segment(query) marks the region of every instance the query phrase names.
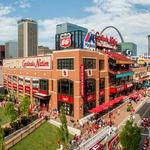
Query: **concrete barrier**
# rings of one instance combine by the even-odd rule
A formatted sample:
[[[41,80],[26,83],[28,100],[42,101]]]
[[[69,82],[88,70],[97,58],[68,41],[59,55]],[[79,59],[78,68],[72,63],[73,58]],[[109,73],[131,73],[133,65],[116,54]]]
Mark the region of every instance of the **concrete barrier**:
[[[68,126],[68,129],[70,134],[75,135],[76,134],[77,135],[81,135],[81,130]],[[54,120],[50,119],[51,120],[47,121],[55,126],[57,126],[59,129],[61,125],[61,123]]]
[[[24,128],[24,130],[20,130],[20,132],[16,131],[16,133],[12,135],[11,134],[8,139],[8,137],[5,138],[4,147],[5,145],[5,150],[8,150],[9,149],[20,141],[32,132],[42,124],[45,120],[41,118],[42,119],[39,119],[35,121],[31,124]]]

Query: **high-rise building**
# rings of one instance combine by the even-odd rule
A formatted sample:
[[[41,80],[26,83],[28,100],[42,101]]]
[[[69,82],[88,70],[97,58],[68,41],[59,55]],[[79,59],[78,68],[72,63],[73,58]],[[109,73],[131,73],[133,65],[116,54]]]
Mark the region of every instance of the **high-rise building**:
[[[55,46],[56,50],[69,49],[79,48],[83,48],[84,39],[86,34],[88,31],[88,29],[74,24],[68,23],[64,23],[62,24],[58,24],[56,27],[55,44]]]
[[[148,56],[150,56],[150,35],[148,35]]]
[[[49,47],[42,46],[38,46],[37,55],[39,56],[40,55],[44,55],[51,54],[53,51],[49,49]]]
[[[137,56],[137,45],[135,43],[131,42],[122,42],[124,43],[119,43],[118,45],[118,49],[122,54],[130,57],[131,56]]]
[[[64,24],[60,24],[56,25],[56,34],[60,34],[66,32],[70,32],[80,30],[81,31],[88,32],[88,29],[77,25],[76,24],[66,23],[62,23]]]
[[[5,45],[0,45],[0,65],[2,65],[2,61],[5,57]]]
[[[37,32],[38,28],[37,30],[37,22],[33,20],[27,19],[23,19],[18,21],[18,56],[21,57],[36,56],[37,54],[38,37]]]
[[[17,47],[17,42],[15,41],[9,41],[5,43],[5,58],[17,58],[18,56],[18,47],[17,49],[18,45]]]

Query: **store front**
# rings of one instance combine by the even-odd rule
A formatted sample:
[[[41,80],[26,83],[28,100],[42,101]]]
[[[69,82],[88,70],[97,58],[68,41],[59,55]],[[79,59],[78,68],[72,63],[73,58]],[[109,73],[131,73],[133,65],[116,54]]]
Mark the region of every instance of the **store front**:
[[[60,79],[60,81],[59,79],[57,83],[58,97],[57,95],[58,99],[58,110],[59,112],[62,105],[64,108],[65,114],[70,116],[74,116],[74,84],[72,80],[66,79]]]
[[[35,101],[35,103],[39,111],[48,111],[49,107],[50,95],[44,95],[39,93],[35,93],[34,95]]]
[[[85,85],[84,89],[85,93],[84,102],[84,116],[89,114],[89,110],[95,107],[96,107],[96,80],[92,78],[89,78],[85,80]]]
[[[48,92],[49,88],[48,89],[49,85],[49,80],[45,79],[39,79],[39,82],[38,80],[34,80],[31,82],[35,81],[37,82],[34,82],[34,87],[35,89],[35,85],[37,89],[39,84],[39,88],[38,92],[34,92],[36,91],[32,92],[34,93],[35,103],[38,107],[39,110],[42,111],[48,111],[49,107],[50,96]]]

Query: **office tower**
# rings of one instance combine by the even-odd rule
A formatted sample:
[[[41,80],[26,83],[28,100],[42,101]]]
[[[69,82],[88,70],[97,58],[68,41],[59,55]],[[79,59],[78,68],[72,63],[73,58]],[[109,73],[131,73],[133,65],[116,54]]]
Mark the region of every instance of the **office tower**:
[[[2,65],[2,61],[5,57],[5,45],[0,45],[0,65]]]
[[[38,55],[43,55],[52,54],[50,53],[54,52],[47,47],[43,46],[38,46],[37,55],[40,56]]]
[[[9,41],[5,43],[5,58],[17,58],[18,56],[18,51],[17,44],[19,44],[15,41]]]
[[[33,20],[27,19],[23,19],[18,21],[18,56],[21,57],[36,56],[37,54],[38,37],[37,32],[37,22]]]
[[[148,35],[148,56],[150,56],[150,35]]]
[[[56,34],[60,34],[66,32],[70,32],[80,30],[81,31],[88,32],[88,29],[77,25],[76,24],[66,23],[62,23],[64,24],[60,24],[56,25]]]
[[[55,46],[56,50],[69,49],[79,48],[83,48],[83,44],[85,36],[88,31],[88,29],[74,24],[68,23],[62,23],[64,24],[60,24],[56,25],[56,29],[55,42]]]

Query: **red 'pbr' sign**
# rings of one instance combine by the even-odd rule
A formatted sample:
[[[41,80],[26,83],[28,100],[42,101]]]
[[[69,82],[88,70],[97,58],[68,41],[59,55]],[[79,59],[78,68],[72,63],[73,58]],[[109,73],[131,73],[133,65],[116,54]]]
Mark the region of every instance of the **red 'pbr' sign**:
[[[71,34],[69,33],[63,33],[65,34],[61,34],[60,37],[60,47],[65,48],[72,46],[71,45]]]
[[[80,67],[80,73],[81,83],[80,81],[81,85],[80,88],[81,86],[81,96],[84,97],[84,83],[85,85],[84,80],[84,75],[85,77],[84,70],[84,66],[83,63]]]

